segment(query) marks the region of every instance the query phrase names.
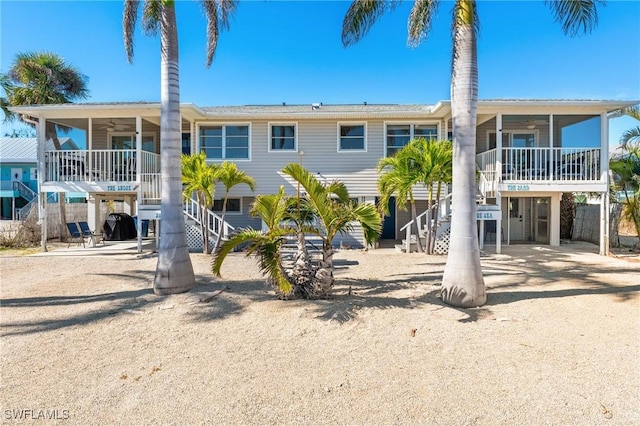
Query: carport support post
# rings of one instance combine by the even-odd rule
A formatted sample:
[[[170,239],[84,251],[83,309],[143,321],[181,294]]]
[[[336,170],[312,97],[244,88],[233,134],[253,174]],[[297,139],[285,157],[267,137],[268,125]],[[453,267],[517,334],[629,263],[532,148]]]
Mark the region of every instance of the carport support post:
[[[140,206],[141,206],[143,193],[142,189],[141,178],[143,157],[142,156],[142,116],[136,116],[136,156],[138,160],[136,163],[136,174],[137,194],[135,204],[137,219],[136,223],[137,231],[137,249],[138,253],[142,252],[142,220]]]
[[[503,128],[502,119],[502,113],[498,113],[496,117],[496,166],[494,182],[496,189],[496,204],[500,213],[499,217],[496,221],[496,231],[495,235],[496,243],[496,254],[501,254],[502,228],[502,197],[500,189],[500,184],[502,180],[502,126]]]
[[[37,130],[37,154],[38,176],[37,184],[38,186],[38,221],[41,226],[41,248],[43,252],[47,252],[47,223],[45,206],[46,200],[46,193],[42,192],[42,183],[46,177],[45,160],[46,125],[46,120],[42,117],[38,119]]]
[[[609,232],[610,220],[609,195],[608,193],[609,183],[609,123],[607,114],[603,113],[601,116],[601,156],[600,160],[601,168],[601,180],[605,182],[607,190],[602,193],[600,213],[600,247],[599,254],[605,256],[609,255],[609,240],[610,236]]]

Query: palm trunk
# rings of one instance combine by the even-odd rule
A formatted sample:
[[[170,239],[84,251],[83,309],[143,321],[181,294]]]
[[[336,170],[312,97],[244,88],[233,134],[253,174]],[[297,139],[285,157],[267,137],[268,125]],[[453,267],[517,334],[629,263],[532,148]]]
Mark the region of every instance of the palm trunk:
[[[208,220],[208,216],[207,207],[203,201],[203,197],[200,193],[196,194],[196,199],[199,207],[200,223],[201,230],[202,234],[203,244],[203,254],[209,254],[209,243]]]
[[[432,244],[431,239],[432,241],[432,229],[433,225],[432,216],[433,196],[432,198],[433,192],[433,183],[430,183],[428,189],[429,187],[429,196],[427,210],[429,214],[427,222],[426,243],[425,253],[432,254],[431,248]]]
[[[429,254],[433,254],[435,248],[435,244],[437,237],[437,230],[439,225],[439,221],[438,217],[439,213],[439,202],[441,194],[441,190],[442,182],[439,181],[437,188],[436,201],[434,209],[433,214],[432,224],[430,232],[431,234],[430,239]]]
[[[189,254],[182,208],[181,166],[180,162],[181,148],[181,127],[179,81],[178,44],[174,3],[163,3],[161,21],[161,137],[161,218],[162,222],[158,252],[158,259],[154,281],[154,293],[163,295],[184,292],[195,286],[195,278]]]
[[[291,273],[291,277],[295,288],[293,293],[297,296],[307,298],[312,296],[313,290],[312,280],[315,271],[313,269],[306,245],[305,233],[298,227],[297,236],[297,249],[295,259]]]
[[[454,29],[454,56],[451,89],[451,99],[453,131],[452,219],[449,251],[443,277],[441,297],[446,304],[462,307],[474,307],[484,305],[487,298],[481,269],[476,218],[475,189],[475,150],[477,107],[477,93],[478,81],[476,40],[473,25],[473,11],[476,3],[472,0],[459,0],[457,22]]]
[[[58,203],[60,220],[59,227],[59,237],[61,242],[67,242],[66,213],[65,193],[61,191],[58,195]],[[57,131],[54,123],[50,122],[46,122],[46,129],[45,131],[46,135],[45,140],[52,140],[54,147],[57,151],[61,151],[61,146],[57,135]]]
[[[219,230],[219,234],[216,240],[215,246],[213,251],[216,252],[220,246],[222,237],[223,237],[225,226],[225,220],[227,204],[228,192],[227,193],[223,201],[223,205],[221,219],[221,229]]]
[[[314,292],[317,297],[327,297],[334,282],[333,269],[333,258],[334,250],[329,240],[323,240],[323,259],[318,269],[315,274],[314,287]]]
[[[424,249],[421,241],[419,225],[417,221],[417,213],[415,203],[415,202],[412,195],[411,198],[410,202],[411,206],[411,214],[414,228],[416,233],[417,245],[418,250],[420,253],[424,252]]]

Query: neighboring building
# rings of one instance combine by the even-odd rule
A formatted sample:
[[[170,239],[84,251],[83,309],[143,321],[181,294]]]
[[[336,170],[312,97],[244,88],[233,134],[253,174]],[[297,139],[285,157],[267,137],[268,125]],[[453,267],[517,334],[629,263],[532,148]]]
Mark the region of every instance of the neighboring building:
[[[24,213],[29,204],[35,200],[38,189],[37,172],[37,138],[22,138],[0,137],[0,215],[2,219],[18,220],[21,211]],[[65,137],[60,139],[61,148],[65,150],[75,150],[79,148],[71,138]],[[68,199],[78,199],[85,200],[85,194],[70,193]],[[54,146],[52,140],[46,144],[46,150],[53,150]]]
[[[347,185],[351,196],[365,202],[375,203],[378,197],[376,164],[381,157],[392,155],[412,138],[420,136],[442,139],[451,137],[451,109],[449,100],[432,105],[325,105],[321,104],[200,108],[192,104],[182,104],[183,152],[205,152],[210,162],[233,161],[257,181],[256,193],[241,185],[232,190],[227,219],[233,227],[248,226],[260,228],[261,224],[247,214],[256,194],[275,193],[282,184],[290,195],[296,194],[296,186],[279,172],[286,163],[298,162],[324,181],[339,179]],[[589,192],[606,193],[608,189],[608,119],[611,114],[638,101],[576,100],[480,100],[478,104],[476,163],[479,174],[479,194],[483,207],[479,208],[479,218],[494,221],[486,227],[499,252],[501,244],[528,243],[560,245],[560,200],[563,192]],[[89,217],[95,227],[100,228],[99,203],[108,200],[124,200],[127,212],[145,219],[159,219],[160,103],[108,103],[104,104],[72,104],[14,107],[14,111],[40,121],[39,128],[48,120],[85,130],[88,138],[87,149],[64,153],[48,150],[42,145],[40,154],[45,160],[40,174],[42,192],[79,191],[88,192]],[[391,215],[384,220],[383,239],[401,239],[410,214],[391,207]],[[428,194],[423,188],[417,188],[418,207],[424,210]],[[601,252],[605,250],[607,225],[601,230]],[[217,187],[216,197],[224,196],[224,188]],[[602,211],[606,212],[607,197],[602,197]],[[362,241],[355,232],[351,243]],[[608,220],[608,215],[602,213],[602,224]]]

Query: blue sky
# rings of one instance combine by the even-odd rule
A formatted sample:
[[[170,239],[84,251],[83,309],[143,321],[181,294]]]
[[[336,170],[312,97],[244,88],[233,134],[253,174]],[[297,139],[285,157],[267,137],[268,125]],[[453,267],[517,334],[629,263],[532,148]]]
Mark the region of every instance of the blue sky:
[[[344,49],[340,39],[342,19],[349,3],[345,1],[241,1],[233,18],[230,30],[222,33],[212,67],[205,68],[205,20],[197,1],[177,0],[181,69],[181,101],[204,106],[253,104],[362,103],[432,103],[449,98],[451,37],[450,32],[451,2],[442,1],[431,32],[419,47],[411,48],[406,45],[406,19],[412,2],[406,1],[379,20],[368,35],[357,45]],[[564,35],[543,1],[478,1],[481,31],[478,43],[480,98],[624,99],[640,99],[640,1],[611,1],[600,10],[598,27],[591,35],[573,38]],[[159,39],[147,37],[137,28],[134,63],[127,63],[122,40],[122,1],[22,1],[0,0],[0,70],[6,72],[17,52],[48,50],[58,54],[88,76],[91,102],[124,101],[159,101]],[[629,119],[616,119],[611,122],[612,139],[637,123]]]

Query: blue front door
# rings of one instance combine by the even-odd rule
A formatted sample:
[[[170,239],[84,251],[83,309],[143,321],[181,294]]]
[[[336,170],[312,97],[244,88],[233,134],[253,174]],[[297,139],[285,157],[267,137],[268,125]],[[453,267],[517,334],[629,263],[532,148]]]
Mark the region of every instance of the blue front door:
[[[389,215],[384,217],[383,223],[382,232],[380,239],[396,239],[396,208],[395,197],[391,197],[388,203]],[[376,198],[376,203],[378,203],[380,199]]]

